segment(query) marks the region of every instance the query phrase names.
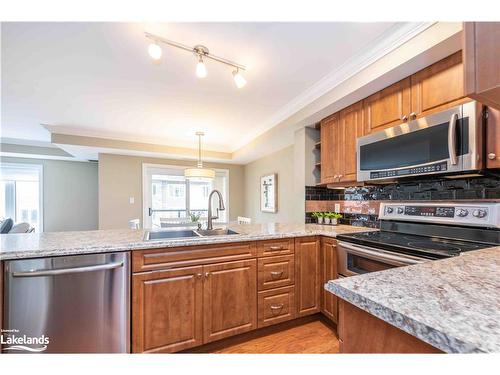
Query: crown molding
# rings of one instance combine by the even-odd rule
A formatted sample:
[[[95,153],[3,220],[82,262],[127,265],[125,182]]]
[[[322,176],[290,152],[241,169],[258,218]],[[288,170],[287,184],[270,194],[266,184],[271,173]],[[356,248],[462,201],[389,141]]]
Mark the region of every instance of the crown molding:
[[[256,130],[250,139],[242,142],[236,143],[232,151],[235,152],[246,145],[259,136],[288,118],[306,106],[341,84],[367,67],[382,58],[427,29],[438,22],[409,22],[395,25],[378,37],[371,47],[363,50],[349,59],[338,68],[332,71],[284,106],[260,126]]]

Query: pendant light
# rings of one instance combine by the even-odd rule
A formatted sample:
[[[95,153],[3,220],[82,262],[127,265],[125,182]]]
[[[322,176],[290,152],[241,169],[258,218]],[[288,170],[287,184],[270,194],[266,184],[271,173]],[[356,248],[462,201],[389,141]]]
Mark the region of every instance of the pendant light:
[[[184,170],[184,175],[186,179],[215,179],[215,170],[206,168],[203,168],[203,164],[201,156],[201,138],[205,134],[202,132],[198,132],[195,134],[199,137],[198,154],[198,160],[196,168],[188,168]]]

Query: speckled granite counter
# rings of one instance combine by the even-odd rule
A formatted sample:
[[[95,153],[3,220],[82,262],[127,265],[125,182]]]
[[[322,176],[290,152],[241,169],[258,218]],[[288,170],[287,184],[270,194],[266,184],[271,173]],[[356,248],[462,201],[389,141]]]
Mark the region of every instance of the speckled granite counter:
[[[500,352],[500,246],[470,252],[454,258],[387,270],[328,282],[325,288],[345,300],[381,319],[446,352],[453,353]]]
[[[123,251],[142,249],[172,247],[209,244],[249,241],[319,235],[334,237],[338,234],[373,230],[367,228],[344,225],[334,226],[311,224],[272,224],[233,225],[227,227],[239,233],[238,235],[187,238],[144,241],[145,231],[128,229],[118,230],[79,231],[69,232],[52,232],[37,234],[7,234],[0,235],[0,260],[82,254]]]

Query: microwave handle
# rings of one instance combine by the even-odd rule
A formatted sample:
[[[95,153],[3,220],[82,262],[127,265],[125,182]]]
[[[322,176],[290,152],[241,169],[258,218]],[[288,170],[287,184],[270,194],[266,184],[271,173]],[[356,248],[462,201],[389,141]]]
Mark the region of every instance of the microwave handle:
[[[448,145],[449,157],[451,165],[456,165],[457,163],[456,146],[456,126],[458,118],[458,114],[457,113],[453,113],[450,119],[448,131]]]

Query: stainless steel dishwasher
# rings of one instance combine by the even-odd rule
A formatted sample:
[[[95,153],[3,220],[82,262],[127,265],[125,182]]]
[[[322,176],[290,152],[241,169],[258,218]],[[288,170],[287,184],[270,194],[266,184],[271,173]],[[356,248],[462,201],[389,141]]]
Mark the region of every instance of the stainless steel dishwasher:
[[[5,261],[5,317],[3,328],[9,331],[7,336],[48,337],[48,345],[3,345],[3,352],[29,352],[38,351],[46,353],[129,353],[130,331],[130,288],[129,253],[99,254]]]

